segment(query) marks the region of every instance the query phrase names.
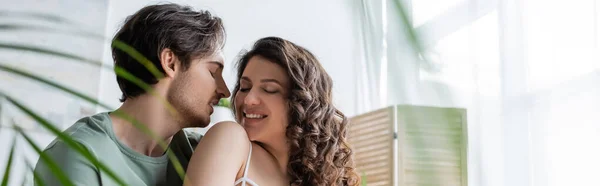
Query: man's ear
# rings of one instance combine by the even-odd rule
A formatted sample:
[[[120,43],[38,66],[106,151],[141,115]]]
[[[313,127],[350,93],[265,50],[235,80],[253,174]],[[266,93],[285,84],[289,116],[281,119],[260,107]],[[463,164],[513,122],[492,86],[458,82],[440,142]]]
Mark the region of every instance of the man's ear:
[[[179,66],[177,64],[177,58],[174,54],[169,48],[166,48],[162,50],[160,54],[160,63],[165,72],[165,77],[174,77],[176,70],[178,70]]]

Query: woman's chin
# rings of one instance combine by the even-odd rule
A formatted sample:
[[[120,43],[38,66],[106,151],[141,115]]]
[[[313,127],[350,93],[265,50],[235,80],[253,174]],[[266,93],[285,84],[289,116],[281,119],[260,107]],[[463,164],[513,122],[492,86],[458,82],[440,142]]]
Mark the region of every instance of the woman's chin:
[[[254,141],[256,140],[256,136],[257,136],[255,132],[251,129],[247,127],[244,127],[248,136],[248,137],[250,141]]]

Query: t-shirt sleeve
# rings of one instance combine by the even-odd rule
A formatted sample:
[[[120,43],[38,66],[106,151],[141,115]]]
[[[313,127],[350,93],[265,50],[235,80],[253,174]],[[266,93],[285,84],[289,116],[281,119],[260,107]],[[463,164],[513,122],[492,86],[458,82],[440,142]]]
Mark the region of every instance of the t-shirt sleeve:
[[[93,164],[87,160],[84,156],[61,141],[56,141],[43,152],[57,164],[58,168],[70,179],[72,183],[78,186],[80,185],[91,186],[97,186],[101,185],[99,173]],[[63,185],[50,167],[44,160],[40,158],[37,163],[34,171],[41,179],[44,185]],[[36,180],[35,180],[34,185],[43,185]]]

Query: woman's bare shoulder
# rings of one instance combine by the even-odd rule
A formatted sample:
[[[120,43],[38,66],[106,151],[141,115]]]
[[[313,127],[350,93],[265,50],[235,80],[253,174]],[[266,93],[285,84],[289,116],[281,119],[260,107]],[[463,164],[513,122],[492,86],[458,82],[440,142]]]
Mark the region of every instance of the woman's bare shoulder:
[[[188,168],[188,174],[193,176],[186,177],[189,184],[185,185],[227,185],[232,183],[236,180],[233,180],[239,172],[240,168],[245,162],[250,149],[250,142],[244,128],[235,122],[222,122],[216,124],[209,129],[198,145],[190,161]]]
[[[247,154],[249,151],[250,140],[249,140],[246,132],[243,127],[239,123],[228,121],[224,122],[217,123],[209,129],[201,141],[199,147],[218,145],[220,145],[214,148],[222,149],[231,152],[239,153],[243,154]],[[201,151],[204,149],[197,149]],[[203,146],[202,143],[206,143]]]
[[[223,137],[222,135],[233,137],[235,137],[235,139],[242,139],[246,141],[246,142],[249,141],[245,129],[239,124],[235,122],[231,121],[223,121],[225,122],[220,122],[215,124],[209,129],[205,135],[205,137],[214,133],[214,135],[219,135],[219,137]]]

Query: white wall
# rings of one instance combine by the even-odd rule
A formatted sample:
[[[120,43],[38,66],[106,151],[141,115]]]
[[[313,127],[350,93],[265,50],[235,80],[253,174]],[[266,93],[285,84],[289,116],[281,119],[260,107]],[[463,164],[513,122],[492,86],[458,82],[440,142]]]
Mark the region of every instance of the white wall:
[[[53,1],[19,0],[20,1],[3,2],[0,8],[0,12],[44,14],[66,18],[67,22],[57,23],[14,14],[6,16],[0,16],[0,23],[48,27],[53,29],[70,30],[81,30],[87,32],[93,32],[104,29],[107,12],[107,1],[81,1],[71,0]],[[64,129],[81,117],[95,113],[94,107],[58,90],[0,70],[0,91],[5,93],[34,110],[35,112],[48,119],[58,127]],[[75,89],[92,97],[98,97],[99,72],[98,67],[78,63],[73,60],[30,52],[0,49],[0,64],[27,71]],[[54,33],[46,31],[3,30],[3,28],[0,32],[0,43],[8,43],[33,46],[56,50],[98,61],[102,59],[103,41],[76,36],[72,34]],[[1,110],[0,116],[0,175],[4,175],[4,170],[7,163],[9,152],[16,132],[8,127],[14,123],[25,129],[25,133],[35,141],[40,148],[44,148],[54,137],[20,111],[6,102],[0,101]],[[32,177],[27,172],[26,160],[34,166],[39,156],[22,138],[18,138],[13,163],[9,185],[20,185],[26,177],[26,185],[31,185]],[[96,34],[102,35],[102,31]]]
[[[190,5],[198,9],[209,9],[224,20],[227,34],[227,42],[225,48],[225,69],[223,75],[231,90],[235,82],[235,71],[234,66],[236,57],[242,49],[247,49],[259,38],[269,36],[277,36],[282,37],[305,47],[318,56],[322,64],[334,81],[334,99],[339,108],[348,115],[355,115],[355,99],[354,64],[359,57],[359,49],[357,45],[358,37],[353,20],[353,10],[351,6],[351,1],[341,0],[320,1],[316,0],[298,1],[287,1],[271,0],[249,1],[236,0],[220,1],[215,0],[203,1],[173,1],[175,2]],[[127,16],[145,6],[159,1],[137,1],[110,1],[106,35],[111,38]],[[102,72],[99,99],[115,107],[119,105],[120,92],[113,72]],[[111,64],[110,50],[105,50],[104,63]]]

